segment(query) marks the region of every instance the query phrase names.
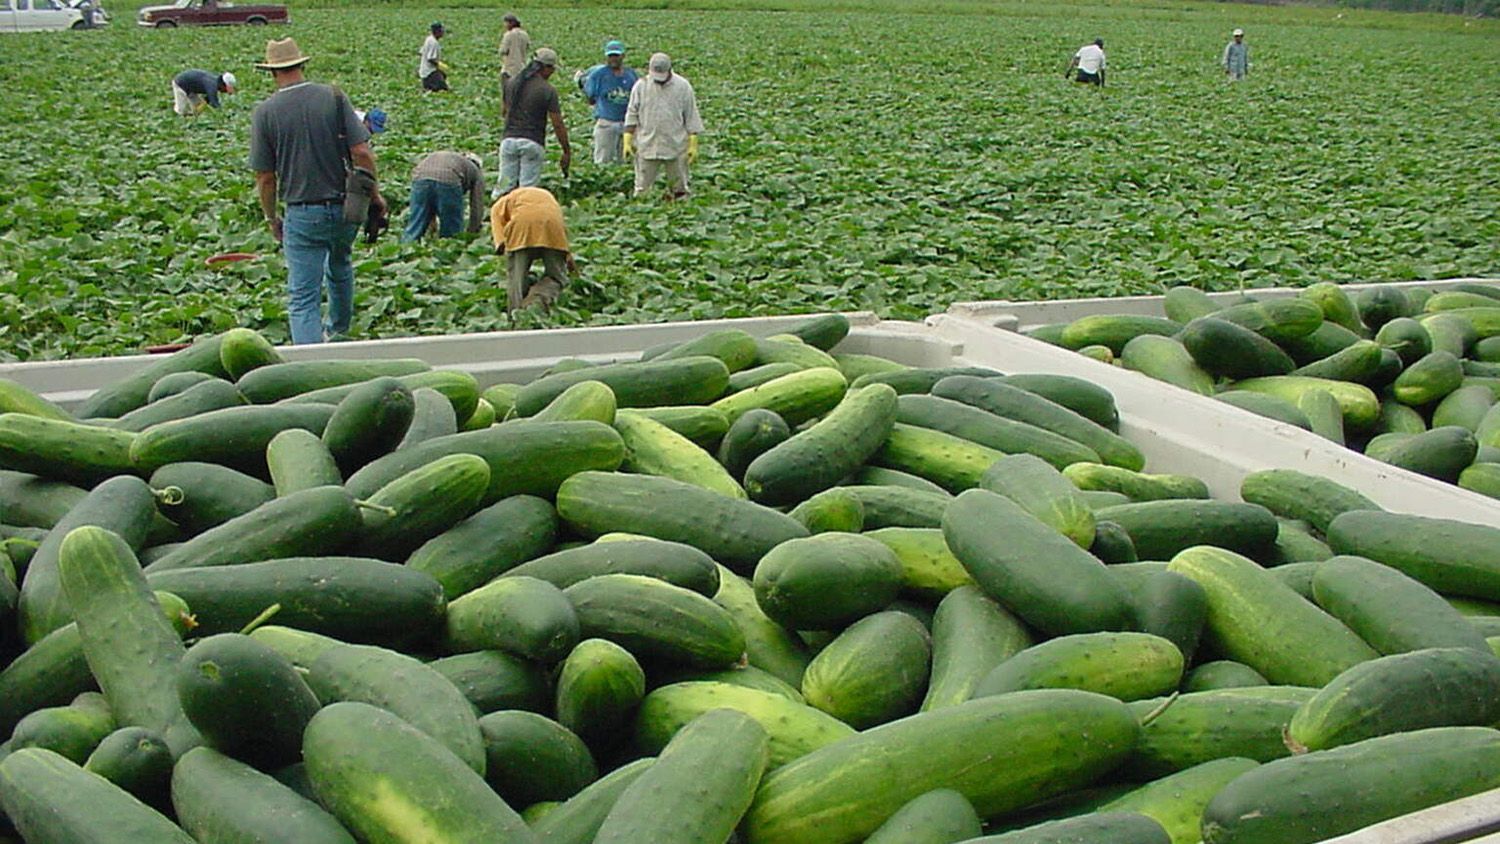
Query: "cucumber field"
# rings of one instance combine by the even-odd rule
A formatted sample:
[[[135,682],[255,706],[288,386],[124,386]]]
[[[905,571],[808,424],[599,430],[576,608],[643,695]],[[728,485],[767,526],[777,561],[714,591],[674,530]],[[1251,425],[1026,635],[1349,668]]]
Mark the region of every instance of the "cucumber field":
[[[294,3],[289,27],[154,31],[135,26],[133,8],[106,4],[114,19],[106,30],[5,36],[0,85],[0,361],[119,354],[244,325],[286,342],[285,267],[260,216],[246,160],[250,111],[272,91],[269,78],[253,70],[268,37],[293,36],[310,56],[309,78],[338,84],[359,108],[384,108],[390,124],[373,142],[394,225],[375,245],[356,245],[356,339],[528,327],[611,324],[836,310],[873,310],[886,317],[916,319],[960,301],[1144,294],[1187,283],[1207,290],[1500,274],[1500,23],[1443,16],[1167,2],[936,4],[917,14],[887,3],[864,13],[831,6],[804,10],[424,7],[417,4],[307,8]],[[503,12],[519,13],[535,45],[557,48],[563,65],[554,79],[575,146],[572,178],[562,179],[551,138],[542,183],[561,200],[582,273],[552,311],[506,317],[503,272],[487,235],[399,244],[411,168],[424,154],[445,148],[480,153],[493,180],[500,132],[497,47]],[[606,39],[623,39],[634,67],[662,49],[696,88],[706,128],[690,200],[629,199],[630,171],[591,163],[589,110],[570,76],[597,62]],[[236,72],[241,88],[218,109],[187,120],[172,114],[169,80],[186,67]],[[444,22],[453,93],[424,97],[415,74],[418,47],[431,21]],[[1100,91],[1064,81],[1068,57],[1098,35],[1108,42],[1109,84]],[[1244,26],[1251,49],[1249,79],[1228,85],[1217,63],[1232,28]],[[205,258],[239,250],[261,258],[210,270]]]

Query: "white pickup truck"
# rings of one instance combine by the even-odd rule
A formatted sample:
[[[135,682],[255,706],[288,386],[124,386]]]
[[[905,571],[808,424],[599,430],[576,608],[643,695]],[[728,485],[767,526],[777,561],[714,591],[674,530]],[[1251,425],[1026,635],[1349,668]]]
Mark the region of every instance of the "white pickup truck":
[[[95,6],[91,21],[87,10],[92,0],[72,0],[68,3],[61,0],[0,0],[0,32],[58,31],[71,29],[80,30],[107,24],[108,16],[102,9]]]

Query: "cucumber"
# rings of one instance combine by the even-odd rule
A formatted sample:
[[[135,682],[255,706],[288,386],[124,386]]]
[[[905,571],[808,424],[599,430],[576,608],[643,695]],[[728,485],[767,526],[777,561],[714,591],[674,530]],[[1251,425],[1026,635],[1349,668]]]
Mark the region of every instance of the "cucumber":
[[[745,640],[730,614],[706,597],[652,578],[625,574],[611,574],[587,579],[563,590],[576,610],[583,637],[610,639],[630,651],[639,658],[707,668],[723,668],[738,662],[744,652]]]
[[[1364,326],[1359,317],[1359,311],[1353,300],[1339,285],[1329,282],[1319,282],[1299,291],[1298,296],[1319,305],[1325,320],[1355,332],[1365,331]]]
[[[789,515],[803,525],[812,534],[831,532],[859,532],[863,526],[863,506],[855,495],[842,488],[835,487],[820,492],[805,500],[790,511]]]
[[[456,525],[476,511],[490,484],[490,465],[480,456],[468,454],[451,454],[414,469],[391,481],[372,494],[360,512],[362,523],[355,548],[363,555],[394,561],[403,559],[422,544]]]
[[[360,702],[338,702],[324,707],[309,723],[303,742],[307,773],[319,799],[355,836],[368,841],[426,840],[531,842],[537,840],[517,814],[467,764],[441,743],[392,713]]]
[[[919,621],[902,612],[887,611],[872,614],[850,625],[813,658],[803,678],[801,691],[808,703],[859,730],[867,729],[915,712],[924,695],[931,662],[931,644],[929,634]]]
[[[247,373],[236,381],[236,386],[249,401],[258,404],[267,404],[312,391],[358,383],[384,376],[401,376],[431,370],[430,366],[418,358],[400,359],[352,360],[308,360],[262,366]]]
[[[325,405],[306,405],[230,407],[156,425],[138,434],[130,446],[129,457],[135,471],[150,473],[171,462],[196,461],[222,464],[263,477],[268,475],[265,459],[266,446],[275,435],[289,428],[302,428],[320,436],[335,409]]]
[[[1473,432],[1477,431],[1487,411],[1496,403],[1493,395],[1488,388],[1472,385],[1462,387],[1450,393],[1442,399],[1433,411],[1432,422],[1434,427],[1458,426]]]
[[[453,411],[456,425],[461,421],[468,421],[475,413],[478,405],[479,391],[477,380],[469,373],[455,370],[427,370],[405,375],[395,376],[396,381],[414,394],[421,389],[430,389],[442,395]],[[302,393],[282,400],[280,404],[293,404],[316,403],[336,405],[357,389],[367,384],[367,379],[346,384]]]
[[[1308,336],[1325,322],[1320,304],[1299,298],[1280,299],[1243,303],[1220,310],[1214,315],[1218,318],[1249,329],[1270,340],[1278,343]]]
[[[83,769],[107,779],[144,803],[160,810],[169,806],[169,785],[174,763],[170,750],[163,739],[152,731],[139,727],[125,727],[114,731],[104,738],[88,757]]]
[[[32,747],[44,748],[59,754],[77,764],[83,764],[98,745],[114,730],[116,725],[107,705],[101,701],[88,703],[81,695],[72,705],[39,709],[25,716],[16,724],[8,742],[11,751]],[[97,697],[91,693],[84,694]]]
[[[221,334],[219,354],[221,364],[230,378],[237,379],[256,368],[283,362],[275,347],[258,332],[250,328],[236,327]]]
[[[1283,374],[1305,377],[1311,377],[1369,384],[1381,369],[1383,357],[1383,347],[1373,340],[1359,340],[1332,354]]]
[[[395,449],[409,430],[415,414],[415,402],[412,391],[393,377],[380,377],[359,384],[339,401],[322,434],[322,441],[343,472],[350,472]]]
[[[189,417],[206,412],[244,405],[247,401],[231,383],[218,379],[211,379],[189,388],[179,393],[146,405],[108,423],[108,427],[123,431],[138,433],[156,424]]]
[[[962,375],[986,378],[998,377],[1003,373],[984,367],[938,367],[936,368],[911,368],[899,371],[866,375],[851,383],[850,387],[861,387],[876,383],[884,383],[896,390],[899,395],[930,393],[937,382],[951,376]]]
[[[1101,509],[1095,512],[1097,520],[1117,523],[1129,534],[1139,556],[1148,560],[1162,560],[1194,545],[1210,545],[1253,556],[1264,554],[1274,545],[1278,530],[1276,519],[1268,510],[1258,505],[1210,500],[1162,500],[1130,503]]]
[[[1392,567],[1443,594],[1500,601],[1500,528],[1436,518],[1371,511],[1356,511],[1341,515],[1330,524],[1327,533],[1329,545],[1337,553],[1367,557]]]
[[[1323,324],[1306,336],[1279,341],[1278,345],[1290,354],[1299,365],[1305,365],[1327,357],[1369,336],[1362,326],[1357,332],[1334,322],[1325,320]]]
[[[167,464],[151,474],[150,487],[158,491],[160,511],[188,534],[198,534],[243,515],[276,498],[276,490],[264,481],[225,466],[192,461]]]
[[[146,400],[147,404],[161,400],[180,393],[203,382],[212,380],[229,382],[225,378],[198,371],[185,371],[165,375],[152,384]]]
[[[1380,389],[1390,386],[1401,373],[1403,369],[1399,356],[1393,350],[1383,349],[1381,355],[1380,366],[1368,380],[1368,385],[1373,389]]]
[[[274,499],[246,513],[196,536],[147,566],[152,573],[180,568],[230,565],[293,556],[316,556],[335,552],[347,546],[357,534],[361,527],[359,511],[353,499],[343,488],[330,486],[311,489]]]
[[[928,395],[903,395],[898,402],[897,422],[940,431],[1007,454],[1032,454],[1059,468],[1074,463],[1099,460],[1097,453],[1080,443],[1030,424],[1007,419],[960,402]]]
[[[631,472],[672,478],[733,498],[745,498],[746,492],[721,464],[690,440],[658,422],[624,409],[616,415],[613,425],[625,443],[625,457],[621,469]]]
[[[1125,812],[1143,815],[1159,823],[1174,844],[1194,844],[1201,840],[1200,823],[1204,808],[1216,793],[1241,775],[1259,766],[1255,760],[1235,757],[1205,762],[1143,786],[1103,804],[1097,811],[1101,813]]]
[[[429,736],[469,768],[481,775],[485,769],[485,755],[474,709],[452,683],[430,667],[409,656],[374,646],[338,644],[327,648],[310,665],[305,676],[307,685],[325,706],[319,713],[327,712],[333,702],[350,701],[377,706]],[[304,757],[317,784],[310,736],[317,719],[315,715],[303,738]],[[330,796],[319,786],[318,795],[327,806]]]
[[[1464,290],[1447,290],[1434,293],[1423,306],[1423,310],[1430,313],[1469,307],[1486,307],[1495,306],[1496,300],[1487,290],[1483,293]]]
[[[306,489],[342,483],[342,476],[335,460],[321,438],[301,429],[290,429],[274,436],[267,446],[267,465],[277,495],[286,495]]]
[[[1297,367],[1291,357],[1273,342],[1243,326],[1211,316],[1205,316],[1190,321],[1177,338],[1199,368],[1209,375],[1236,379],[1263,376],[1288,374]],[[1125,363],[1127,368],[1136,368],[1127,359]]]
[[[1079,487],[1067,476],[1033,455],[1010,455],[998,461],[980,478],[980,488],[1005,495],[1042,522],[1049,525],[1082,547],[1087,547],[1094,541],[1095,521],[1093,513],[1079,493]],[[1107,468],[1095,463],[1075,463],[1074,466],[1095,466]]]
[[[899,371],[910,367],[882,357],[863,354],[842,353],[833,355],[841,373],[850,381],[867,374]]]
[[[793,539],[776,546],[761,559],[754,572],[754,587],[759,607],[772,619],[794,629],[836,630],[882,608],[894,600],[901,587],[903,570],[901,561],[885,544],[865,536],[837,533],[827,533],[803,539]]]
[[[143,726],[160,734],[177,757],[203,740],[186,717],[175,691],[175,673],[186,652],[176,631],[163,615],[126,541],[101,527],[87,526],[71,530],[63,541],[59,557],[62,584],[75,613],[85,657],[120,726]]]
[[[1144,335],[1134,338],[1125,344],[1120,354],[1120,361],[1123,367],[1200,395],[1213,395],[1215,388],[1214,377],[1202,368],[1198,364],[1182,343],[1173,338],[1154,335]]]
[[[0,414],[13,412],[64,421],[76,421],[71,414],[18,382],[5,378],[0,378]]]
[[[1018,387],[992,380],[967,376],[956,376],[939,381],[932,389],[933,395],[969,404],[1002,417],[1031,424],[1076,441],[1094,450],[1104,463],[1140,471],[1144,466],[1144,458],[1137,447],[1101,425],[1061,405]]]
[[[1114,522],[1096,522],[1094,539],[1088,546],[1089,552],[1107,564],[1124,564],[1138,562],[1139,556],[1129,535],[1124,528]]]
[[[635,657],[615,643],[602,639],[586,639],[578,644],[563,662],[558,676],[555,709],[558,722],[587,741],[599,743],[615,739],[636,711],[645,693],[645,675]]]
[[[81,419],[119,417],[145,404],[154,384],[163,377],[176,373],[194,371],[220,378],[229,377],[220,360],[222,334],[196,341],[188,347],[140,368],[131,374],[95,391],[76,408],[75,415]]]
[[[665,478],[583,470],[569,477],[557,490],[557,510],[563,520],[588,536],[621,530],[688,544],[704,551],[733,569],[747,572],[767,551],[786,540],[807,535],[806,529],[792,518],[753,502],[729,498],[692,485]]]
[[[958,492],[977,486],[984,473],[1005,453],[941,431],[897,423],[871,460],[877,465],[911,473],[927,479],[946,489]]]
[[[129,452],[139,435],[94,425],[18,413],[2,413],[0,417],[0,468],[35,474],[53,480],[72,482],[91,486],[114,475],[132,473],[134,469]]]
[[[1261,505],[1278,516],[1303,521],[1325,534],[1335,517],[1345,512],[1357,510],[1381,510],[1379,506],[1359,492],[1323,476],[1313,475],[1290,469],[1271,469],[1248,473],[1241,482],[1240,495],[1245,502]]]
[[[782,362],[794,363],[805,369],[821,367],[837,368],[837,363],[831,356],[816,347],[808,345],[797,338],[784,335],[779,337],[758,338],[755,340],[756,354],[754,365],[761,365]]]
[[[1500,499],[1500,464],[1477,462],[1461,472],[1457,482],[1459,487],[1493,498]]]
[[[784,419],[770,409],[753,408],[740,415],[728,429],[719,448],[717,458],[733,478],[742,478],[746,469],[754,459],[789,438],[792,432]]]
[[[1183,655],[1171,641],[1151,634],[1127,632],[1102,632],[1062,636],[1025,649],[1001,663],[987,674],[975,687],[973,697],[978,698],[1031,689],[1062,688],[1096,692],[1129,702],[1171,692],[1180,682],[1184,665]]]
[[[601,381],[585,380],[571,384],[531,417],[535,421],[577,421],[590,420],[612,425],[617,411],[616,397],[612,389]]]
[[[1467,648],[1488,655],[1489,649],[1479,632],[1440,596],[1426,586],[1395,569],[1361,557],[1339,556],[1326,561],[1318,568],[1313,580],[1314,596],[1318,604],[1345,624],[1379,652],[1388,655],[1430,648]]]
[[[867,465],[856,471],[844,485],[881,486],[893,486],[937,494],[946,497],[951,497],[943,488],[928,480],[909,473],[877,466]]]
[[[1463,318],[1443,313],[1433,313],[1420,318],[1418,322],[1427,331],[1431,344],[1432,350],[1445,350],[1460,358],[1468,357],[1475,347],[1478,337],[1473,325]]]
[[[721,412],[711,407],[688,405],[633,409],[632,412],[661,424],[706,450],[711,450],[722,440],[729,428],[728,418]]]
[[[1032,637],[1020,621],[998,604],[988,598],[977,587],[965,586],[954,590],[939,603],[932,628],[933,650],[931,679],[920,710],[925,711],[957,705],[971,698],[974,688],[990,670],[1032,644]]]
[[[769,764],[773,769],[854,734],[851,727],[836,718],[810,706],[775,693],[718,682],[688,681],[662,686],[644,697],[635,719],[635,745],[645,753],[658,753],[685,726],[703,713],[720,708],[732,709],[749,716],[763,727],[769,738]]]
[[[1484,362],[1500,362],[1500,340],[1496,340],[1492,337],[1481,340],[1477,340],[1473,343],[1474,359]],[[1464,323],[1472,330],[1472,324],[1465,320]]]
[[[1500,783],[1500,731],[1477,727],[1449,727],[1385,736],[1330,750],[1279,760],[1249,772],[1229,784],[1211,800],[1205,810],[1202,823],[1205,844],[1301,844],[1329,839],[1395,817],[1490,789]],[[1306,794],[1316,794],[1318,799],[1306,800]]]
[[[532,577],[514,576],[499,578],[453,601],[447,608],[445,646],[452,652],[466,652],[499,648],[544,664],[560,661],[579,642],[579,621],[572,605],[556,585]]]
[[[1362,322],[1373,331],[1378,329],[1390,320],[1410,314],[1413,309],[1405,291],[1389,285],[1373,285],[1360,291],[1355,298]]]
[[[1051,345],[1062,345],[1062,334],[1069,323],[1049,323],[1027,327],[1020,331],[1023,335]]]
[[[545,555],[504,572],[502,578],[523,576],[542,580],[562,589],[592,577],[608,574],[628,574],[649,576],[712,597],[720,586],[720,575],[711,557],[696,548],[680,543],[645,538],[608,542],[598,542]]]
[[[0,760],[0,807],[25,841],[31,844],[117,844],[124,841],[157,842],[161,844],[194,844],[194,839],[167,818],[102,777],[90,773],[60,755],[39,747],[14,751]]]
[[[742,370],[731,374],[726,395],[731,395],[755,387],[786,375],[803,371],[803,367],[795,363],[787,362],[760,365]]]
[[[1053,821],[997,835],[976,839],[970,844],[1067,844],[1071,842],[1110,842],[1114,844],[1170,844],[1171,839],[1161,824],[1146,815],[1130,812],[1096,812],[1076,817]]]
[[[893,527],[870,531],[864,535],[882,543],[895,553],[902,567],[901,586],[903,592],[916,598],[935,601],[940,600],[954,589],[973,584],[972,578],[948,549],[940,528],[909,528]]]
[[[1429,354],[1407,366],[1394,382],[1393,389],[1396,400],[1409,406],[1420,407],[1435,403],[1461,386],[1465,375],[1464,370],[1457,357],[1446,351],[1437,351]]]
[[[1482,307],[1469,307],[1449,310],[1444,312],[1467,319],[1473,326],[1480,340],[1493,336],[1500,335],[1500,306],[1486,306]],[[79,415],[84,416],[80,410]]]
[[[557,531],[556,512],[550,503],[534,496],[519,495],[510,497],[479,510],[450,528],[423,543],[406,558],[406,567],[429,575],[438,581],[446,598],[451,600],[475,589],[494,578],[548,551],[555,543]]]
[[[218,634],[198,641],[188,650],[177,669],[174,685],[185,714],[211,747],[236,759],[268,769],[284,766],[300,760],[302,732],[319,707],[319,701],[286,658],[260,642],[240,634]]]
[[[597,779],[597,768],[589,750],[579,737],[555,721],[535,713],[523,711],[504,711],[491,713],[480,718],[479,725],[484,739],[487,759],[486,778],[492,788],[510,804],[527,805],[541,801],[563,801],[573,796]]]
[[[1230,660],[1217,660],[1198,665],[1186,674],[1182,686],[1182,692],[1187,693],[1267,685],[1269,681],[1249,666]]]
[[[1315,695],[1317,689],[1285,686],[1258,686],[1186,693],[1174,698],[1158,698],[1130,703],[1130,709],[1140,719],[1160,709],[1156,717],[1143,726],[1141,739],[1121,773],[1132,779],[1150,781],[1217,759],[1237,757],[1263,762],[1292,755],[1283,740],[1284,728],[1300,706]]]
[[[1203,587],[1190,579],[1169,571],[1160,571],[1138,579],[1133,583],[1123,583],[1131,599],[1136,629],[1144,633],[1157,635],[1173,643],[1186,661],[1190,662],[1194,656],[1205,624],[1207,612],[1207,597]],[[1111,571],[1118,574],[1120,567],[1113,567]]]
[[[481,714],[502,710],[517,709],[538,712],[553,712],[551,684],[543,668],[502,651],[479,651],[435,660],[427,665],[449,680]]]
[[[745,491],[756,501],[767,504],[791,504],[832,486],[855,470],[880,449],[892,431],[897,411],[897,394],[884,384],[849,391],[836,407],[810,428],[772,447],[752,460],[745,472]]]
[[[1119,420],[1118,412],[1113,395],[1110,391],[1087,380],[1072,376],[1038,373],[1017,373],[992,379],[1016,387],[1040,396],[1065,407],[1112,431],[1117,429]]]
[[[653,356],[650,360],[667,360],[700,355],[710,356],[720,359],[731,372],[739,371],[751,365],[756,359],[756,340],[743,330],[730,328],[712,331],[676,345],[659,355]]]
[[[1312,423],[1294,402],[1273,396],[1244,390],[1229,390],[1218,394],[1214,398],[1219,401],[1254,414],[1310,431]]]
[[[567,388],[582,381],[598,381],[609,387],[615,396],[617,407],[644,407],[666,405],[708,403],[721,396],[727,390],[729,373],[723,362],[716,358],[705,356],[690,356],[681,358],[648,362],[607,364],[547,375],[524,386],[516,396],[515,412],[518,416],[529,417],[539,412]]]
[[[813,317],[791,328],[787,333],[800,339],[809,345],[824,351],[829,351],[845,338],[850,330],[850,324],[847,317],[842,314],[832,313]]]
[[[855,485],[843,487],[859,499],[864,513],[864,526],[867,531],[887,527],[940,527],[943,512],[954,497],[945,492],[931,492],[904,487],[886,486]]]
[[[656,759],[652,757],[636,760],[617,768],[532,823],[532,827],[539,840],[553,844],[592,844],[600,826],[623,791],[645,771],[655,764]]]
[[[969,802],[959,793],[950,789],[936,789],[913,799],[904,805],[866,839],[866,844],[951,844],[979,837],[982,833],[982,823]]]
[[[1114,354],[1119,355],[1126,344],[1132,339],[1144,335],[1172,336],[1181,330],[1181,325],[1169,319],[1159,317],[1132,315],[1089,315],[1070,322],[1062,332],[1061,342],[1064,347],[1075,350],[1091,345],[1103,345],[1109,347]]]
[[[1384,324],[1376,334],[1375,341],[1383,347],[1396,352],[1400,358],[1403,366],[1409,366],[1426,355],[1433,351],[1432,339],[1425,328],[1416,320],[1406,317],[1399,317]]]
[[[1312,604],[1251,560],[1227,550],[1200,545],[1175,555],[1167,570],[1187,576],[1202,585],[1208,597],[1207,633],[1216,652],[1254,668],[1273,683],[1321,686],[1351,666],[1376,657],[1376,653],[1344,625]]]
[[[227,844],[239,841],[293,841],[311,844],[352,844],[355,840],[336,818],[315,803],[270,776],[205,746],[186,753],[171,772],[172,801],[180,825],[198,841]]]
[[[412,391],[413,411],[412,419],[396,448],[401,449],[429,440],[458,433],[457,417],[451,404],[443,395],[431,388],[420,388]]]
[[[1493,283],[1471,282],[1461,282],[1453,285],[1452,290],[1477,294],[1487,296],[1493,299],[1500,299],[1500,288]]]
[[[1197,478],[1185,475],[1163,474],[1148,474],[1096,463],[1078,463],[1064,469],[1062,475],[1079,490],[1119,492],[1135,502],[1174,499],[1207,499],[1211,496],[1205,483]]]
[[[743,578],[719,565],[719,588],[712,600],[728,612],[744,635],[747,664],[765,671],[794,687],[800,686],[802,676],[810,659],[802,642],[792,633],[768,617],[758,604],[753,586]]]
[[[1298,522],[1279,518],[1277,539],[1275,548],[1262,562],[1268,565],[1279,566],[1293,563],[1325,560],[1333,556],[1333,552],[1326,544],[1312,535],[1305,522]]]
[[[1308,418],[1312,432],[1339,445],[1345,445],[1345,439],[1342,411],[1338,402],[1331,394],[1320,390],[1311,390],[1302,394],[1298,401],[1298,407]]]
[[[1130,610],[1128,599],[1100,561],[1005,497],[983,490],[972,490],[961,494],[943,514],[942,527],[948,546],[985,593],[1001,603],[1035,628],[1051,635],[1125,629]]]
[[[1043,690],[986,698],[906,718],[839,741],[774,770],[765,777],[744,822],[748,842],[847,844],[865,839],[910,799],[937,788],[951,788],[964,796],[982,817],[993,817],[1084,786],[1120,763],[1135,744],[1141,729],[1125,705],[1104,696],[1069,690]],[[883,765],[859,764],[870,759],[884,759]],[[1071,749],[1066,755],[1053,750],[1065,746]]]
[[[0,511],[5,525],[21,527],[51,528],[64,518],[72,508],[88,494],[86,490],[64,482],[52,480],[25,473],[0,470]]]
[[[301,672],[305,672],[322,654],[333,648],[346,644],[336,639],[319,634],[277,625],[264,624],[251,631],[248,635],[285,657]]]
[[[1331,393],[1338,401],[1343,412],[1346,428],[1352,431],[1364,431],[1373,426],[1379,415],[1379,400],[1369,388],[1359,384],[1328,379],[1289,375],[1249,379],[1236,382],[1235,389],[1256,392],[1282,399],[1295,404],[1306,391],[1320,389]]]
[[[1162,300],[1163,310],[1169,319],[1184,325],[1194,320],[1216,312],[1223,307],[1213,300],[1206,292],[1188,285],[1179,285],[1167,289]]]

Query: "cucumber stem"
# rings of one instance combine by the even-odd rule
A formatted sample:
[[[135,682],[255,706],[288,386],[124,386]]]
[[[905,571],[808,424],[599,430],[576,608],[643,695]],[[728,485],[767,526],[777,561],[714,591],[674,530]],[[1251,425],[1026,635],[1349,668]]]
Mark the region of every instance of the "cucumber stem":
[[[388,517],[395,517],[398,513],[397,509],[384,505],[377,504],[366,500],[356,500],[355,503],[360,508],[373,510],[382,514]]]
[[[1282,732],[1282,742],[1293,755],[1301,755],[1309,752],[1309,748],[1302,744],[1292,737],[1289,731],[1289,727],[1283,727]]]
[[[260,613],[239,631],[241,635],[247,635],[260,626],[264,624],[280,611],[283,606],[279,603],[274,603]]]
[[[153,490],[154,494],[159,503],[169,506],[173,506],[181,504],[185,499],[185,492],[179,487],[174,485],[170,485],[158,490]]]
[[[1173,692],[1165,701],[1149,712],[1141,719],[1140,723],[1143,728],[1148,725],[1163,714],[1179,697],[1180,692]]]

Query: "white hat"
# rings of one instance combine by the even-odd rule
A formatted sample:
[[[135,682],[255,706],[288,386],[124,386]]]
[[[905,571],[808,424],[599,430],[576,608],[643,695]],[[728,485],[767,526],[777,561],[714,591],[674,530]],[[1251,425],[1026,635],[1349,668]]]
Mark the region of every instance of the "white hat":
[[[483,168],[483,161],[480,156],[471,152],[463,152],[463,157],[474,164],[482,170]]]
[[[1232,33],[1232,36],[1244,36],[1244,30],[1240,28],[1235,28]]]
[[[232,72],[226,72],[221,75],[220,80],[227,92],[234,93],[237,88],[237,80]]]
[[[663,82],[671,76],[672,63],[670,58],[666,53],[658,52],[651,55],[649,62],[649,75],[654,81]]]

